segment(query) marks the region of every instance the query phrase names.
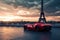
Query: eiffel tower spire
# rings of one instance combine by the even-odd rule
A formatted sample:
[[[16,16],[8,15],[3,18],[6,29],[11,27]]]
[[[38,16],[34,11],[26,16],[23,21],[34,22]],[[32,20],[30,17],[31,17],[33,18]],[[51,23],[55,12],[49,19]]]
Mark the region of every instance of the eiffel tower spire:
[[[46,23],[46,20],[43,8],[43,0],[41,0],[41,12],[39,20],[39,22],[43,22]]]

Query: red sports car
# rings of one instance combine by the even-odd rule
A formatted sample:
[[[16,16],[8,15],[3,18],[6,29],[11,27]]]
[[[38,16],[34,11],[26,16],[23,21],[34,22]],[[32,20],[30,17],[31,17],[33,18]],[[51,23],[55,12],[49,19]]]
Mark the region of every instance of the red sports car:
[[[41,23],[36,23],[32,24],[25,24],[24,26],[24,30],[29,30],[40,31],[50,31],[52,26],[51,24]]]

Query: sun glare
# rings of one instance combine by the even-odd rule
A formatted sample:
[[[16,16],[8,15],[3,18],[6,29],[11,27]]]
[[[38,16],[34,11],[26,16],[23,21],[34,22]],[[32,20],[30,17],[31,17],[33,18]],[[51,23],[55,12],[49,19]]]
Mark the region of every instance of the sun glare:
[[[19,19],[21,17],[17,16],[0,16],[0,22],[1,20],[4,21],[14,21],[14,19]]]

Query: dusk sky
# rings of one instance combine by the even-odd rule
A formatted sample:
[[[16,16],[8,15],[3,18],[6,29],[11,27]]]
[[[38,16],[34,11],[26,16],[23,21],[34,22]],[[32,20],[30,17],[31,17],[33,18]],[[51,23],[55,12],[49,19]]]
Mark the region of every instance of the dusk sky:
[[[24,21],[38,21],[40,13],[40,9],[41,5],[40,6],[41,3],[40,2],[42,1],[38,0],[0,0],[0,21],[19,21],[23,20]],[[44,0],[44,12],[46,16],[47,21],[52,21],[50,20],[55,21],[60,21],[60,0]]]

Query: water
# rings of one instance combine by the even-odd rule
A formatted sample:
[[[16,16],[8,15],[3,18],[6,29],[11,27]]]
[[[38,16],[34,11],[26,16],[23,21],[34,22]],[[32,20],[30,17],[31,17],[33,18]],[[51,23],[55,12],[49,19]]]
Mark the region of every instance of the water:
[[[24,28],[22,27],[0,27],[0,40],[60,40],[60,28],[52,28],[51,32],[36,32],[28,31],[24,31]]]

